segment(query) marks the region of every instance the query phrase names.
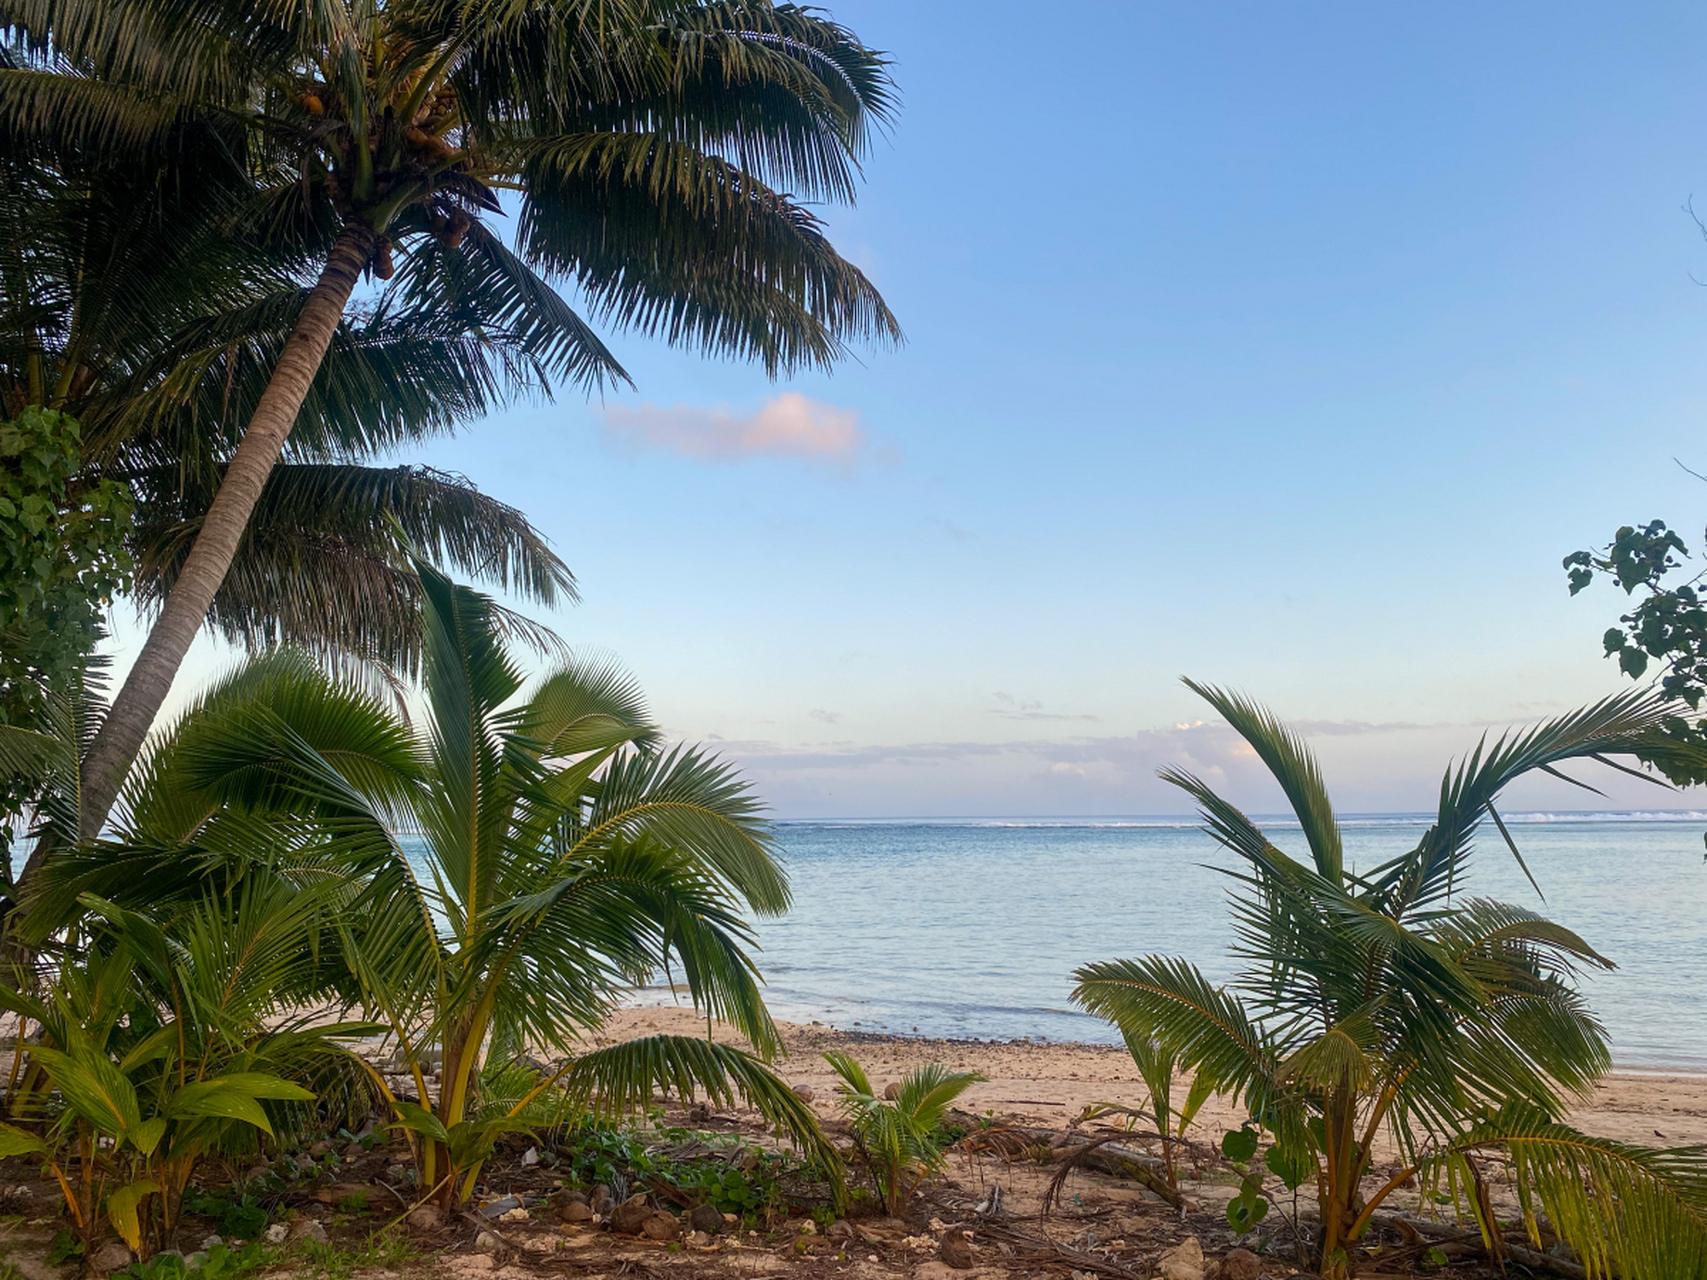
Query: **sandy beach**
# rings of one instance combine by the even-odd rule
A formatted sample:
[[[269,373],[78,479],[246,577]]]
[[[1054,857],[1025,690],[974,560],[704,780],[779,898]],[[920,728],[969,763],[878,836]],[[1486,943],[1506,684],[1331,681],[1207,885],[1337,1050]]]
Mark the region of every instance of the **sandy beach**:
[[[1131,1058],[1118,1047],[1063,1043],[953,1041],[851,1033],[811,1024],[779,1023],[787,1055],[778,1068],[790,1083],[811,1087],[817,1109],[826,1115],[834,1111],[836,1079],[821,1055],[832,1048],[852,1052],[879,1086],[932,1060],[988,1077],[964,1094],[961,1105],[970,1111],[1026,1117],[1052,1127],[1061,1126],[1095,1103],[1142,1104],[1144,1089]],[[1650,1146],[1707,1145],[1707,1075],[1614,1071],[1572,1115],[1571,1122],[1590,1134]],[[705,1023],[690,1010],[666,1007],[624,1010],[606,1027],[602,1043],[661,1033],[704,1035]],[[1206,1107],[1199,1124],[1234,1126],[1239,1119],[1230,1103],[1217,1098]],[[733,1032],[719,1026],[713,1035],[738,1043]]]

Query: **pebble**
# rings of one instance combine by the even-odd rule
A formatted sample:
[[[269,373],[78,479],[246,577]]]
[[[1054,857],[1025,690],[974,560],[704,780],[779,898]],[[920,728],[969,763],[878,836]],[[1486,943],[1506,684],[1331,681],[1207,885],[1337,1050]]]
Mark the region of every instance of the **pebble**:
[[[1163,1280],[1203,1280],[1205,1270],[1204,1259],[1200,1241],[1191,1235],[1174,1248],[1163,1253],[1159,1260],[1159,1273]]]
[[[263,1236],[268,1244],[281,1244],[286,1240],[289,1228],[284,1222],[271,1224],[266,1230]]]
[[[625,1234],[640,1234],[644,1224],[652,1215],[652,1211],[646,1202],[646,1194],[639,1193],[611,1209],[609,1219],[613,1230]]]
[[[120,1270],[131,1265],[135,1260],[135,1254],[120,1241],[108,1241],[99,1247],[90,1261],[91,1270],[104,1273]]]
[[[1262,1261],[1257,1254],[1245,1248],[1234,1248],[1222,1259],[1216,1273],[1218,1280],[1260,1280],[1262,1273]]]
[[[974,1247],[965,1232],[953,1231],[944,1234],[939,1250],[939,1258],[945,1264],[958,1270],[968,1270],[975,1266]]]
[[[293,1243],[307,1242],[322,1245],[330,1244],[329,1237],[323,1225],[315,1219],[303,1218],[291,1223],[288,1232],[288,1240]]]

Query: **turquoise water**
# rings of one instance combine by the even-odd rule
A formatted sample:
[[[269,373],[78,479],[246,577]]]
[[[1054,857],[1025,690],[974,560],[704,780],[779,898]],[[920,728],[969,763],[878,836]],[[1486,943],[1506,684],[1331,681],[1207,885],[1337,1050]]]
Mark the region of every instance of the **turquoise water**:
[[[1218,846],[1183,818],[1063,821],[799,822],[778,827],[796,901],[788,916],[759,924],[769,1001],[776,1016],[862,1030],[963,1038],[1113,1040],[1109,1027],[1070,1008],[1071,971],[1086,961],[1155,953],[1184,955],[1217,979],[1231,976],[1225,878],[1211,868],[1231,865]],[[1592,1004],[1607,1025],[1620,1066],[1707,1068],[1707,941],[1700,924],[1707,896],[1703,841],[1707,812],[1687,815],[1511,815],[1507,821],[1547,899],[1541,904],[1493,830],[1478,845],[1465,891],[1531,906],[1577,931],[1620,968],[1584,980]],[[1418,817],[1345,819],[1348,861],[1368,867],[1414,844],[1427,824]],[[1264,825],[1278,846],[1301,850],[1299,831],[1279,822]]]

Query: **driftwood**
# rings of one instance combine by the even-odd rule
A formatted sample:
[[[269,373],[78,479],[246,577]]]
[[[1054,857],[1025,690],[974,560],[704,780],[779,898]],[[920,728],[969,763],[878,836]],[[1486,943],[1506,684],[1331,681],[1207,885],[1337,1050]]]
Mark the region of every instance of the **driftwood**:
[[[1123,1266],[1109,1258],[1063,1246],[1043,1235],[1031,1235],[1004,1224],[993,1222],[986,1222],[979,1225],[979,1231],[993,1238],[1030,1251],[1029,1261],[1043,1261],[1050,1260],[1063,1262],[1080,1271],[1091,1272],[1116,1280],[1148,1280],[1147,1273]]]
[[[1398,1215],[1381,1214],[1373,1218],[1372,1225],[1392,1229],[1407,1237],[1414,1236],[1430,1241],[1473,1244],[1478,1251],[1486,1251],[1479,1231],[1467,1235],[1459,1226]],[[1500,1242],[1506,1257],[1532,1269],[1550,1272],[1569,1280],[1588,1280],[1587,1269],[1581,1265],[1502,1238]]]
[[[1083,1168],[1137,1182],[1177,1210],[1182,1207],[1183,1201],[1180,1191],[1170,1185],[1159,1170],[1165,1167],[1159,1159],[1116,1145],[1125,1135],[1100,1138],[1073,1148],[1061,1148],[1056,1156],[1058,1168],[1047,1189],[1043,1200],[1045,1212],[1059,1199],[1063,1185],[1074,1168]]]

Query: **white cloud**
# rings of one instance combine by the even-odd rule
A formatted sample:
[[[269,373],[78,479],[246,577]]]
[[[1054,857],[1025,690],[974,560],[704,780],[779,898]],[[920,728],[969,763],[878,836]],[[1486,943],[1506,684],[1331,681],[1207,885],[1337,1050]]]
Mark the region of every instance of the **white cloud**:
[[[859,411],[827,404],[796,392],[787,392],[772,398],[751,414],[737,414],[726,408],[704,408],[688,405],[663,407],[644,402],[637,406],[612,405],[603,409],[605,442],[618,448],[660,450],[709,463],[738,461],[751,458],[783,458],[823,464],[847,472],[874,451],[861,424]]]

